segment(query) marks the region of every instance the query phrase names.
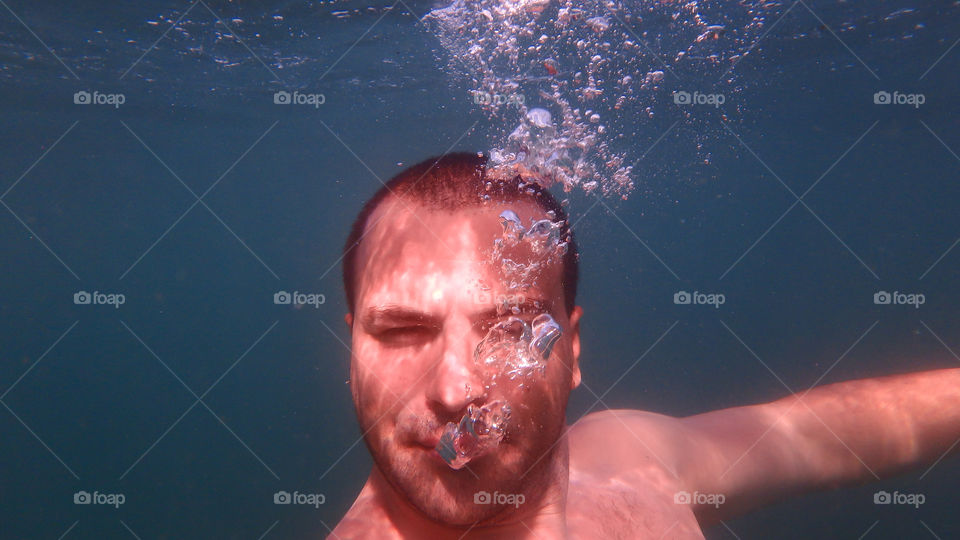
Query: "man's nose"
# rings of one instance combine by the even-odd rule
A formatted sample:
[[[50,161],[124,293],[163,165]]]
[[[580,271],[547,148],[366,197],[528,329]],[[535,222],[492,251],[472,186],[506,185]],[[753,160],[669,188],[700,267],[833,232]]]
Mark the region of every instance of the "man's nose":
[[[445,334],[442,354],[433,370],[431,381],[427,394],[429,400],[452,413],[457,413],[484,393],[483,382],[474,363],[473,352],[476,345],[473,339],[472,332],[452,331]]]

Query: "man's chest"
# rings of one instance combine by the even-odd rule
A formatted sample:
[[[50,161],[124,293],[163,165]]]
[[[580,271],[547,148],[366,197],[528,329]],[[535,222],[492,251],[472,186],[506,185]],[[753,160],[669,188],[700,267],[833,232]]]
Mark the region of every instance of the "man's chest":
[[[672,489],[661,482],[648,479],[611,478],[600,481],[595,477],[571,470],[566,509],[569,535],[570,539],[702,539],[703,535],[696,519],[689,506],[675,503]]]

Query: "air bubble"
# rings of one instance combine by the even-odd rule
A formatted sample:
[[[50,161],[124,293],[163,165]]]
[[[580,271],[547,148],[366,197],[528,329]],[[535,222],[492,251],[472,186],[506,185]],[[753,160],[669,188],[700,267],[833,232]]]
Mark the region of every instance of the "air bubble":
[[[527,113],[527,118],[534,126],[542,128],[552,127],[552,121],[551,114],[547,110],[540,108],[532,108]]]

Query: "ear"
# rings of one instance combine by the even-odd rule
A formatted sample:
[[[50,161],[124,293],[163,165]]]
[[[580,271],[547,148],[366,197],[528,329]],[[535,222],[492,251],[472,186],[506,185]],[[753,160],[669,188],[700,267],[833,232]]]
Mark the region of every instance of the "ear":
[[[345,322],[352,331],[353,322],[353,318],[352,313],[346,313],[344,317]]]
[[[579,358],[581,349],[580,342],[580,320],[583,314],[583,310],[581,306],[576,306],[571,313],[569,319],[569,330],[571,334],[572,358],[571,373],[572,371],[571,386],[571,391],[580,385],[581,379],[581,374],[579,366]]]

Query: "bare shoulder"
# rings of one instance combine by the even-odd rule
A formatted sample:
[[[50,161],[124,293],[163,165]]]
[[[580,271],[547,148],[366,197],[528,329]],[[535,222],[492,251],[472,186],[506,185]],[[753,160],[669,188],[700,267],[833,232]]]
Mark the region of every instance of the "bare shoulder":
[[[621,475],[625,466],[632,465],[653,464],[675,474],[677,451],[691,444],[687,433],[680,419],[646,411],[626,409],[611,409],[592,413],[581,418],[570,427],[568,433],[571,451],[571,461],[576,456],[584,466],[594,465],[602,467],[603,463],[614,464]]]
[[[675,503],[675,495],[684,488],[675,470],[674,455],[670,440],[679,437],[677,419],[640,410],[606,410],[584,416],[568,429],[568,439],[570,450],[570,480],[567,499],[567,520],[574,537],[631,538],[703,538],[696,519],[689,505]]]
[[[588,414],[572,425],[568,431],[571,475],[576,475],[596,483],[613,483],[637,486],[643,485],[648,490],[653,486],[664,493],[673,493],[685,487],[678,464],[682,462],[684,451],[690,444],[681,422],[676,418],[640,410],[612,409]]]

